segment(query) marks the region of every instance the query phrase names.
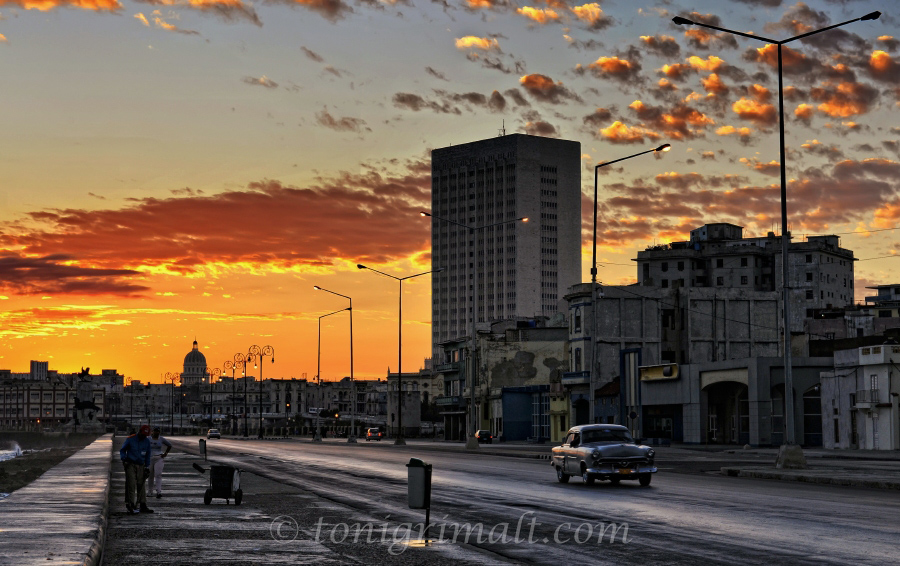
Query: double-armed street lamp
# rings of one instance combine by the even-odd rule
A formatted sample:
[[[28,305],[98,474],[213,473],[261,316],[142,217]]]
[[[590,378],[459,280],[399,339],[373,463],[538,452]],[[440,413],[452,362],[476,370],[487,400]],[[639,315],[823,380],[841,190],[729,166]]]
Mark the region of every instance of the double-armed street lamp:
[[[224,363],[224,367],[227,371],[229,368],[232,372],[232,387],[231,402],[232,408],[230,418],[231,434],[235,434],[236,424],[235,398],[236,394],[235,389],[236,385],[235,380],[235,373],[237,369],[243,370],[245,363],[245,357],[243,353],[236,353],[233,358],[233,360],[228,360]]]
[[[318,317],[317,350],[317,372],[316,376],[318,393],[319,405],[316,409],[316,418],[315,431],[313,439],[314,442],[321,442],[322,438],[320,428],[320,421],[322,406],[324,402],[321,386],[321,322],[323,318],[350,310],[352,317],[352,306],[322,315]],[[314,289],[324,290],[317,286]]]
[[[397,436],[395,440],[395,444],[400,445],[405,445],[405,441],[403,437],[402,416],[403,397],[402,382],[402,287],[403,281],[417,277],[443,271],[443,267],[433,270],[415,274],[404,277],[398,277],[380,271],[362,264],[357,264],[358,269],[365,269],[381,275],[398,281],[399,287],[398,312],[398,378],[397,382],[398,388],[397,402],[398,428]]]
[[[349,306],[346,310],[350,312],[350,387],[351,407],[351,430],[348,436],[347,443],[356,443],[355,417],[356,409],[355,388],[354,365],[353,336],[353,326],[352,322],[353,318],[352,298],[348,296],[323,288],[315,285],[313,289],[323,291],[349,300]]]
[[[485,229],[518,222],[529,222],[528,216],[495,223],[477,226],[472,226],[449,219],[440,217],[424,211],[419,215],[461,227],[469,231],[470,239],[470,247],[473,253],[473,262],[466,262],[472,264],[472,276],[473,280],[472,291],[472,312],[470,332],[470,343],[469,357],[471,361],[467,359],[466,367],[471,366],[469,386],[470,392],[470,405],[466,449],[471,450],[478,449],[478,441],[475,437],[476,426],[475,411],[475,383],[477,372],[475,351],[477,347],[476,328],[478,317],[478,282],[479,276],[478,252],[476,248],[476,233]]]
[[[262,376],[263,372],[263,365],[262,361],[265,356],[269,356],[272,364],[274,361],[274,348],[268,345],[261,348],[257,345],[253,345],[248,349],[248,353],[245,360],[245,364],[249,364],[252,359],[254,365],[254,369],[259,368],[258,393],[258,409],[259,413],[258,438],[263,440],[263,415],[262,392],[263,380]]]
[[[778,72],[780,151],[782,244],[783,333],[785,396],[785,417],[783,441],[783,447],[795,447],[794,417],[790,327],[789,264],[788,260],[789,244],[786,197],[786,163],[784,111],[782,45],[858,21],[876,20],[881,16],[881,12],[875,11],[861,17],[839,23],[782,40],[776,40],[749,33],[741,32],[677,16],[671,20],[678,25],[694,25],[748,38],[777,46]],[[802,453],[799,448],[793,449],[795,454],[799,453],[798,459],[802,460]],[[798,465],[806,466],[804,462]]]
[[[597,363],[597,328],[596,323],[598,316],[598,305],[599,297],[597,283],[597,229],[598,207],[598,173],[600,168],[629,159],[651,153],[669,152],[671,145],[667,143],[654,148],[613,160],[599,163],[594,166],[593,222],[591,282],[591,303],[592,307],[591,328],[592,328],[590,370],[588,378],[589,382],[589,418],[592,424],[595,420],[594,393],[595,376]]]

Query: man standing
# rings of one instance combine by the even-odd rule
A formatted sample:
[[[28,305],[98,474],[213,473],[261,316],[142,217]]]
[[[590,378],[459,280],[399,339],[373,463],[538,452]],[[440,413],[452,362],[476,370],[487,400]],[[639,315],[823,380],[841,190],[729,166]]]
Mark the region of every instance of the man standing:
[[[150,481],[148,487],[148,496],[152,496],[155,490],[157,500],[161,498],[161,482],[164,463],[164,459],[168,454],[172,446],[168,440],[161,436],[161,428],[155,427],[150,439],[151,453],[150,476]],[[165,450],[163,453],[163,446],[165,446]]]
[[[137,434],[128,437],[120,450],[120,455],[126,475],[126,508],[129,513],[152,513],[153,511],[146,506],[146,491],[144,485],[149,473],[151,453],[149,436],[151,431],[149,425],[142,425]]]

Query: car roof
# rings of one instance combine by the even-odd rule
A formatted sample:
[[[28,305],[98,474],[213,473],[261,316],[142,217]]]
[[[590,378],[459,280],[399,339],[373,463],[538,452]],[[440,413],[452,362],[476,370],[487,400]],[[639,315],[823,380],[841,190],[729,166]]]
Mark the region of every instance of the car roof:
[[[580,425],[573,427],[569,429],[568,433],[576,432],[580,432],[588,430],[607,430],[628,431],[627,427],[621,425],[607,424],[588,424],[586,425]]]

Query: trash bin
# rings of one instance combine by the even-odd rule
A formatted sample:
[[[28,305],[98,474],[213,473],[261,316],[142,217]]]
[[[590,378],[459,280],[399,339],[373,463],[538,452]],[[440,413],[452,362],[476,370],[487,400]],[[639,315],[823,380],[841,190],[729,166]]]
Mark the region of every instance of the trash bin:
[[[208,505],[213,498],[234,499],[235,505],[240,505],[242,498],[242,491],[240,487],[240,470],[232,466],[222,465],[213,465],[210,469],[210,481],[209,486],[204,495],[204,503]]]
[[[408,506],[412,509],[430,509],[430,504],[432,469],[432,465],[424,463],[421,459],[415,458],[411,458],[407,465],[408,471]]]

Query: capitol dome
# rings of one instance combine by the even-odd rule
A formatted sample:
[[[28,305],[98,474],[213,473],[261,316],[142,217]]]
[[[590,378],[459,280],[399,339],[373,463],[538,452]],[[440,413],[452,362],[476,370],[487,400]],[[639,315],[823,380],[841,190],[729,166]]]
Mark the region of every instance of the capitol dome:
[[[204,377],[207,366],[207,361],[203,353],[198,350],[198,342],[195,340],[191,351],[185,356],[182,377],[191,380],[190,378],[201,379]]]

